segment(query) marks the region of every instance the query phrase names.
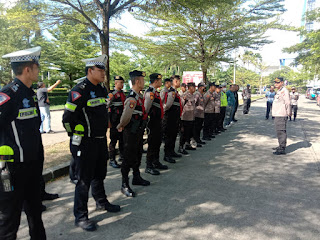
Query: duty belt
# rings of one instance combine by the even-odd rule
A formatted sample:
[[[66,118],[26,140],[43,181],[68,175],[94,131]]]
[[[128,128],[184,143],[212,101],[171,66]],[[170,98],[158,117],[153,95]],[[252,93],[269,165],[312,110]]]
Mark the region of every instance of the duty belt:
[[[180,103],[178,102],[173,102],[173,105],[180,107]]]
[[[153,102],[152,105],[156,107],[161,108],[160,104],[159,103]]]
[[[140,114],[138,115],[142,116],[143,112],[138,110],[134,110],[133,113],[134,114]]]

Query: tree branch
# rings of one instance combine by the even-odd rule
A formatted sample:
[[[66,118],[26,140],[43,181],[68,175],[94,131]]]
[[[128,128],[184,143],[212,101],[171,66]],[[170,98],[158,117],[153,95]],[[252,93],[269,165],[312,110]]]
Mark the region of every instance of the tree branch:
[[[128,0],[128,1],[117,8],[111,9],[109,10],[111,10],[110,15],[111,16],[117,13],[117,12],[122,10],[126,8],[127,6],[136,1],[137,0]]]

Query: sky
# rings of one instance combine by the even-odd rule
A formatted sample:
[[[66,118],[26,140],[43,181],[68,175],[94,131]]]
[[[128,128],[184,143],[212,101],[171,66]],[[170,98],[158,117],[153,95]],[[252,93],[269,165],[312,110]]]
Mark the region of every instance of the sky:
[[[292,32],[276,30],[270,30],[266,33],[270,40],[274,41],[274,43],[266,45],[259,50],[259,51],[263,58],[263,62],[267,65],[274,66],[279,66],[279,59],[286,59],[286,63],[291,62],[296,55],[291,55],[286,53],[282,53],[282,49],[285,47],[288,47],[300,42],[300,37],[297,32]],[[301,22],[304,0],[285,0],[285,7],[287,10],[281,17],[283,23],[294,26],[299,27],[301,26]],[[112,22],[111,26],[114,27],[121,28],[129,33],[136,35],[142,35],[148,31],[148,26],[144,23],[136,20],[132,17],[130,13],[124,13],[121,18],[116,20]]]

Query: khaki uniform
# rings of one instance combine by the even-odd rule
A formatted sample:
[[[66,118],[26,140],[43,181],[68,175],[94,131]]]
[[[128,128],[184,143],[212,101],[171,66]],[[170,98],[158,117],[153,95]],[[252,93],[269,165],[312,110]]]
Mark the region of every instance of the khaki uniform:
[[[163,103],[164,103],[166,94],[169,92],[169,89],[165,87],[160,91],[160,96]]]
[[[202,94],[198,91],[197,90],[194,94],[195,100],[195,114],[194,133],[194,139],[199,143],[201,142],[200,138],[200,134],[203,127],[204,117],[204,94]]]
[[[251,104],[251,89],[245,88],[242,93],[243,101],[243,112],[244,114],[248,114]]]
[[[180,146],[183,147],[185,143],[189,144],[192,137],[193,137],[193,133],[195,114],[195,96],[189,92],[184,93],[184,98],[181,98],[181,102],[183,106],[183,109],[181,117],[181,129]]]
[[[299,94],[296,91],[295,93],[291,92],[290,95],[291,106],[294,117],[294,122],[295,120],[297,115],[298,105]],[[290,119],[291,121],[291,117],[290,115]]]
[[[287,139],[286,126],[287,121],[287,117],[291,115],[291,110],[290,99],[288,90],[284,87],[282,87],[277,93],[275,96],[272,109],[272,116],[275,117],[274,121],[278,139],[280,149],[283,150],[286,148]]]
[[[219,123],[220,115],[221,99],[221,93],[214,92],[213,94],[214,102],[214,108],[213,127],[213,131],[214,133],[218,133]]]
[[[213,95],[214,94],[209,91],[207,91],[204,95],[204,124],[203,137],[206,138],[211,137],[213,134],[213,126],[215,107],[215,100]]]

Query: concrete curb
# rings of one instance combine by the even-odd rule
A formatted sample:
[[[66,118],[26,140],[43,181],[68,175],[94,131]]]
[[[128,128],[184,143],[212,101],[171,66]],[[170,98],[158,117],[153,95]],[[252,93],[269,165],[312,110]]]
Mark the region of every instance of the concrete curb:
[[[69,173],[69,168],[70,164],[71,163],[67,162],[57,165],[57,166],[45,169],[43,173],[43,177],[46,183],[47,182],[57,179],[55,178],[57,178],[68,175]],[[260,100],[265,97],[261,96],[261,98],[253,100],[251,101],[254,102],[258,100]],[[244,104],[239,104],[239,106],[242,106]]]

